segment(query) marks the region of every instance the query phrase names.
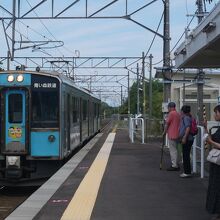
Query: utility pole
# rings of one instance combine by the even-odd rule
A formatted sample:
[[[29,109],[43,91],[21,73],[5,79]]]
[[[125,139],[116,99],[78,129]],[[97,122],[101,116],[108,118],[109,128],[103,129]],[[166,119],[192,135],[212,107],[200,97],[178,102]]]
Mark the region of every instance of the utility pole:
[[[145,77],[145,54],[146,53],[142,52],[142,73],[143,73],[142,77],[143,97],[143,117],[145,123],[146,115],[146,92]]]
[[[130,75],[128,70],[128,117],[130,117]]]
[[[145,135],[144,135],[145,137],[145,141],[147,141],[147,130],[148,120],[146,120],[146,86],[145,82],[146,84],[145,79],[145,54],[146,53],[142,52],[142,74],[143,72],[142,77],[142,84],[143,100],[143,117],[145,128],[145,132],[144,130]]]
[[[140,111],[139,102],[140,102],[139,99],[139,66],[137,62],[137,115],[139,115],[139,109]]]
[[[183,105],[185,105],[185,98],[186,92],[185,79],[186,78],[185,75],[185,70],[184,68],[183,79],[183,88],[182,101]]]
[[[7,56],[7,70],[10,70],[10,51],[8,49]]]
[[[152,54],[150,54],[149,59],[149,69],[150,67],[149,72],[149,119],[151,119],[152,115],[152,61],[153,57]]]
[[[12,26],[12,45],[11,60],[15,59],[14,58],[14,54],[15,40],[15,29],[16,15],[16,0],[13,0],[13,18],[12,23],[13,21]]]
[[[202,69],[198,69],[197,78],[197,112],[199,125],[202,125],[203,123],[203,96],[204,78],[204,73]],[[203,5],[203,0],[197,0],[196,3],[198,8],[198,12],[197,16],[198,18],[198,22],[199,24],[202,20],[204,16]]]
[[[74,82],[75,78],[75,58],[73,56],[72,64],[73,62],[72,69],[72,77],[71,77]]]
[[[167,82],[170,80],[171,80],[171,75],[170,56],[170,25],[169,6],[169,0],[165,0],[164,3],[164,37],[163,56],[163,78],[165,82],[164,83],[164,95],[163,100],[164,102],[168,102],[170,100],[171,94],[171,82]]]
[[[203,0],[197,0],[196,3],[198,10],[197,14],[198,22],[199,24],[201,22],[204,16],[203,5]]]
[[[121,107],[122,109],[123,101],[123,96],[122,85],[121,87]]]

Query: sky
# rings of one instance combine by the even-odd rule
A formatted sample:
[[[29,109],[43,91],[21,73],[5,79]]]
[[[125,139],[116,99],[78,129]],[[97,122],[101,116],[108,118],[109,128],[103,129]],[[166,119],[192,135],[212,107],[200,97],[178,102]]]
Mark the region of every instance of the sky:
[[[20,39],[27,40],[37,41],[47,39],[60,41],[64,41],[64,46],[57,49],[47,49],[46,52],[53,56],[73,56],[80,55],[80,57],[101,56],[107,57],[110,56],[136,56],[140,57],[143,52],[147,52],[154,36],[154,34],[129,20],[123,19],[67,19],[63,20],[59,19],[51,19],[39,20],[20,20],[16,22],[16,38],[19,42]],[[196,0],[170,0],[170,20],[171,50],[174,47],[191,19],[197,8],[195,4]],[[158,0],[132,16],[132,19],[154,30],[156,30],[162,15],[163,9],[163,5],[162,0]],[[157,36],[152,47],[148,54],[152,54],[154,67],[162,67],[163,45],[162,38]],[[115,4],[96,15],[99,16],[120,16],[125,14],[125,4],[126,0],[118,0]],[[81,0],[75,5],[62,15],[74,14],[76,16],[80,16],[85,15],[85,0]],[[49,16],[51,12],[51,0],[47,0],[45,4],[30,13],[31,16]],[[111,0],[88,0],[88,13],[91,14],[105,5],[113,1]],[[152,2],[152,0],[127,0],[128,4],[127,12],[129,13],[136,10],[146,4]],[[33,53],[31,48],[24,50],[16,50],[15,56],[46,56],[42,52],[34,51]],[[21,14],[22,14],[41,1],[39,0],[21,0]],[[71,4],[74,0],[67,0],[63,1],[55,0],[54,12],[56,13]],[[0,37],[1,47],[0,56],[7,56],[7,47],[3,33]],[[0,0],[0,5],[11,11],[11,4],[12,0]],[[77,75],[82,73],[88,74],[93,74],[98,71],[90,70],[76,70]],[[111,99],[106,101],[110,103],[120,103],[120,97],[116,96]],[[214,0],[211,4],[207,4],[207,10],[210,11],[219,0]],[[197,26],[197,18],[194,18],[189,30],[191,30]],[[99,74],[106,73],[112,74],[111,70],[98,70]],[[0,18],[8,15],[4,10],[0,9]],[[159,33],[163,35],[163,21],[159,28]],[[124,96],[126,96],[126,85],[123,89]],[[149,77],[148,68],[146,72],[146,77]],[[2,33],[2,25],[0,25],[0,32]],[[117,75],[121,72],[114,70]],[[11,64],[13,68],[17,64]],[[131,79],[135,80],[135,75]],[[5,20],[6,24],[10,21]],[[178,45],[185,39],[183,38]],[[2,65],[5,67],[6,63]]]

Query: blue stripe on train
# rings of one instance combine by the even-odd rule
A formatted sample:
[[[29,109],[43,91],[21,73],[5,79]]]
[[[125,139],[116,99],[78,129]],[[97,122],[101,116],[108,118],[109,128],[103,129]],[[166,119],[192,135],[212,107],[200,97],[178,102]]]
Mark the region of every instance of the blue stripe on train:
[[[55,131],[46,131],[44,132],[31,132],[31,156],[39,156],[43,157],[54,156],[59,156],[59,132]],[[55,136],[55,141],[53,142],[49,142],[48,137],[51,135]]]

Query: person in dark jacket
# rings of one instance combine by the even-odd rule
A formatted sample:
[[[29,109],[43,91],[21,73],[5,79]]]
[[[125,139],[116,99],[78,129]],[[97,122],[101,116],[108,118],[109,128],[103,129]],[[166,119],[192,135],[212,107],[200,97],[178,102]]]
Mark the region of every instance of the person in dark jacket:
[[[209,176],[209,183],[208,187],[206,204],[206,208],[209,213],[214,215],[212,219],[219,220],[220,220],[220,166],[216,164],[212,163],[210,163]],[[216,132],[207,138],[206,142],[214,148],[219,149],[220,149],[220,127],[219,127]],[[220,105],[217,105],[214,109],[214,116],[216,121],[220,121]],[[208,134],[207,127],[207,121],[204,122],[204,127]]]
[[[184,172],[179,176],[183,178],[190,177],[191,177],[191,169],[190,154],[194,139],[193,135],[190,132],[192,121],[191,110],[190,106],[186,105],[183,105],[181,109],[182,116],[181,119],[179,135],[181,140],[180,139],[182,146],[183,166]]]

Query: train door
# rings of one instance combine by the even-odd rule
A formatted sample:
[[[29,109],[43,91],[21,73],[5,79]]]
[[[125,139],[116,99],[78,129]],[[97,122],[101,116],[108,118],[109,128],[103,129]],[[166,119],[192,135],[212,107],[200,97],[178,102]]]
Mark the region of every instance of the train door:
[[[65,151],[69,151],[70,149],[70,123],[69,119],[70,121],[69,114],[70,114],[69,111],[69,100],[70,102],[69,97],[70,97],[69,94],[65,93],[64,94],[64,137]]]
[[[26,139],[26,92],[23,90],[6,90],[4,93],[4,97],[5,107],[4,116],[5,124],[4,122],[5,127],[4,138],[5,151],[9,152],[18,153],[20,152],[25,153],[26,149],[25,145]]]

